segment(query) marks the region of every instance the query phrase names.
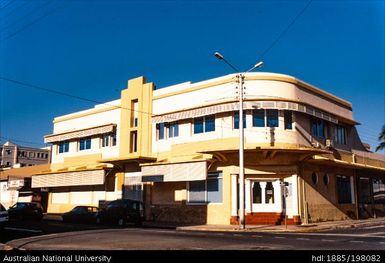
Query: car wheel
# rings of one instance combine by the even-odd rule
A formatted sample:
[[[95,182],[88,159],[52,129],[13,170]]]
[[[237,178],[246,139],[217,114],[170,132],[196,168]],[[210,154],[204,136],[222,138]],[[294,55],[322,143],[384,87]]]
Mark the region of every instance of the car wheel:
[[[124,218],[119,218],[117,224],[118,222],[118,226],[124,226],[125,225],[125,221]]]

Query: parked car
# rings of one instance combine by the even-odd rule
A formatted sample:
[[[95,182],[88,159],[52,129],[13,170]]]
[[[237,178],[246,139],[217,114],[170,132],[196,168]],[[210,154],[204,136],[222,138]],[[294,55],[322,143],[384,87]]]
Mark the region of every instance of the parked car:
[[[0,229],[2,229],[6,223],[7,223],[9,219],[8,212],[2,204],[0,204]]]
[[[71,210],[71,211],[67,212],[62,215],[62,218],[64,222],[85,223],[95,223],[96,221],[96,216],[98,211],[98,207],[90,206],[76,206],[76,207]]]
[[[111,202],[104,208],[99,211],[96,218],[96,223],[113,223],[123,227],[127,222],[133,223],[136,225],[141,225],[144,218],[144,214],[143,203],[139,201],[127,199],[120,199]]]
[[[8,212],[9,214],[9,219],[12,220],[41,220],[43,216],[43,209],[40,203],[34,202],[17,202],[16,204],[9,208]]]

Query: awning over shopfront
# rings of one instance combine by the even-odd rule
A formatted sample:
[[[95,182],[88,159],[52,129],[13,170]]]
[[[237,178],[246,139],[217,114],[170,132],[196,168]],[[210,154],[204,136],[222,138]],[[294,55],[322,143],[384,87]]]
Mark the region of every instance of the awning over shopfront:
[[[100,185],[104,184],[105,178],[105,170],[101,169],[96,170],[87,170],[70,172],[54,173],[45,174],[39,175],[34,175],[32,178],[32,188],[56,187],[69,186],[95,185]]]
[[[176,163],[166,164],[150,165],[142,166],[142,182],[169,182],[192,181],[205,180],[207,176],[207,168],[206,161],[198,161],[196,162],[192,162]]]

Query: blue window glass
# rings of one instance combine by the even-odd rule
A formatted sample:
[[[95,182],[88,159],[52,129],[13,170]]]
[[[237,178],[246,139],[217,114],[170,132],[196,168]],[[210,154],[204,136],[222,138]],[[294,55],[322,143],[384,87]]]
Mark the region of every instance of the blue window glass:
[[[317,137],[324,138],[325,138],[325,122],[323,120],[317,119],[313,119],[311,125],[311,127],[312,135]]]
[[[268,127],[277,127],[279,126],[278,117],[278,110],[266,110],[267,126]]]
[[[284,117],[285,129],[292,129],[292,111],[284,111]]]
[[[322,138],[325,138],[325,124],[323,120],[318,120],[318,136]]]
[[[239,129],[239,112],[235,111],[237,112],[234,112],[234,120],[233,118],[234,122],[233,125],[234,129]],[[246,114],[244,111],[243,116],[243,127],[246,128]]]
[[[207,183],[207,201],[209,202],[218,203],[222,203],[223,199],[223,194],[222,190],[223,186],[222,179],[222,173],[210,173],[208,174]]]
[[[169,127],[169,138],[176,137],[180,136],[179,135],[179,127],[178,123],[171,123]]]
[[[253,127],[265,127],[265,113],[264,109],[255,109],[257,110],[253,110]]]
[[[205,197],[206,196],[205,191],[205,181],[193,181],[189,182],[189,202],[192,203],[202,203],[206,202]]]
[[[91,149],[91,138],[89,137],[85,138],[81,138],[80,141],[79,149],[80,151],[84,150]]]
[[[208,115],[210,116],[205,116],[205,132],[208,132],[215,131],[215,115]]]
[[[62,153],[69,152],[69,141],[62,141],[64,142],[60,142],[59,145],[59,153]]]
[[[200,118],[194,118],[194,134],[202,133],[204,132],[203,117],[198,117]]]
[[[157,139],[160,140],[164,139],[165,131],[164,132],[165,128],[165,123],[158,123],[156,127],[157,129]]]

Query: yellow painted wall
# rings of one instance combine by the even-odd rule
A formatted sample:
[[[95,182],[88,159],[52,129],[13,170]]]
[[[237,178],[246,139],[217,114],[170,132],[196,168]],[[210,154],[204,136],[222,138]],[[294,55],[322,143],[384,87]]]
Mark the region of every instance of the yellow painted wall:
[[[237,189],[231,189],[231,183],[230,166],[222,167],[217,167],[217,171],[223,171],[223,200],[222,204],[208,204],[207,209],[207,224],[217,224],[226,225],[230,224],[231,210],[231,191]]]
[[[121,92],[121,105],[122,109],[121,113],[120,130],[120,157],[151,156],[151,125],[152,103],[152,95],[154,87],[154,83],[146,83],[145,77],[137,77],[139,78],[132,79],[128,81],[128,88]],[[132,127],[133,119],[133,115],[131,112],[131,104],[133,100],[138,100],[138,127]],[[138,149],[136,153],[130,153],[130,132],[137,131],[138,137],[137,145]]]

